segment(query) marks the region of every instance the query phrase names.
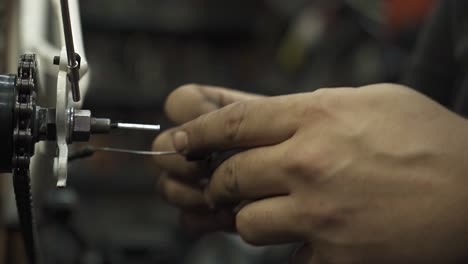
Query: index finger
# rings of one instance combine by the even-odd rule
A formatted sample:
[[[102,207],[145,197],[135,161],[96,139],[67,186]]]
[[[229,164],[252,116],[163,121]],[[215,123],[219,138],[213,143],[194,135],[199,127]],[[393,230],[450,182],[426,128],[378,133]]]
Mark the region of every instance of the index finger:
[[[187,155],[201,156],[216,151],[221,151],[236,148],[246,148],[278,144],[290,138],[296,131],[299,125],[300,115],[296,114],[295,99],[298,95],[293,96],[284,96],[256,99],[238,102],[201,116],[196,119],[181,126],[173,135],[173,141],[175,149],[180,153]]]
[[[209,86],[193,84],[188,84],[178,88],[169,95],[165,105],[165,112],[171,120],[177,124],[181,124],[192,120],[201,115],[218,109],[234,102],[246,100],[254,98],[259,98],[263,96],[229,89],[220,87]]]

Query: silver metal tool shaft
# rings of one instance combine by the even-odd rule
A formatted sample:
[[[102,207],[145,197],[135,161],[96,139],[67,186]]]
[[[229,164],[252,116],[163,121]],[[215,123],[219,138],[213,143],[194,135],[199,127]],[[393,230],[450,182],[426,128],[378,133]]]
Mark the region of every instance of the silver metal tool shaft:
[[[152,125],[142,124],[124,123],[115,123],[111,125],[113,126],[111,127],[116,128],[122,129],[137,130],[155,131],[159,131],[160,129],[160,125]]]
[[[173,155],[177,155],[179,153],[175,151],[147,151],[133,150],[123,149],[104,147],[93,147],[91,148],[95,151],[112,152],[114,152],[130,154],[140,155],[157,156]]]

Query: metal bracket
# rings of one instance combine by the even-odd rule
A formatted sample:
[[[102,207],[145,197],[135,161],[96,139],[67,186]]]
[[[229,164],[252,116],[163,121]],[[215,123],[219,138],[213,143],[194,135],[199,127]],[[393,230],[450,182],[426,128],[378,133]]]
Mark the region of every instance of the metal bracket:
[[[67,140],[69,133],[69,108],[68,104],[69,94],[68,69],[67,60],[62,59],[60,62],[57,83],[56,110],[56,127],[57,133],[56,137],[57,149],[57,156],[54,160],[54,173],[57,178],[57,187],[65,187],[67,181],[68,159],[68,149]],[[61,58],[67,58],[66,50],[64,47],[61,52]]]

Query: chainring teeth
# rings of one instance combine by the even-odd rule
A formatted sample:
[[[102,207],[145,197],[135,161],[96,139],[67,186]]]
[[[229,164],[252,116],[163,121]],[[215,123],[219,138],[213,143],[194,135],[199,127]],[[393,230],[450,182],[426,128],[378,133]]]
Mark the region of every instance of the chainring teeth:
[[[30,172],[29,168],[31,158],[34,154],[34,150],[35,142],[33,133],[34,125],[33,119],[35,116],[36,106],[37,62],[35,54],[25,54],[20,56],[16,86],[16,100],[14,110],[14,117],[13,142],[14,146],[13,151],[13,180],[20,224],[24,235],[24,240],[28,257],[31,263],[35,263],[35,247],[34,224],[32,212],[32,196],[30,182]]]

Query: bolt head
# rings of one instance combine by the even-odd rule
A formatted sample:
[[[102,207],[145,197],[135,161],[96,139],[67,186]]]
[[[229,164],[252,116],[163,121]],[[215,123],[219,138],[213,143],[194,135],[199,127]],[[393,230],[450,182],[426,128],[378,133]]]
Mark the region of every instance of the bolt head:
[[[73,141],[89,141],[91,132],[91,112],[88,110],[77,110],[74,115],[73,119],[72,140]]]

